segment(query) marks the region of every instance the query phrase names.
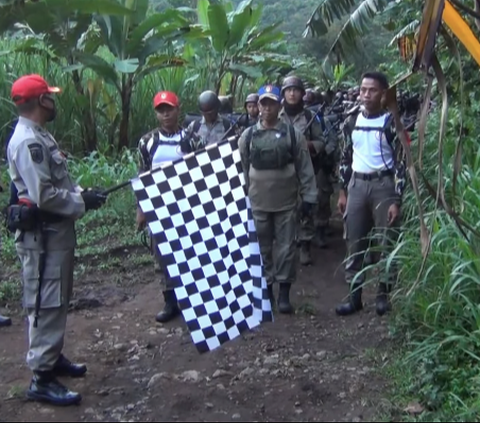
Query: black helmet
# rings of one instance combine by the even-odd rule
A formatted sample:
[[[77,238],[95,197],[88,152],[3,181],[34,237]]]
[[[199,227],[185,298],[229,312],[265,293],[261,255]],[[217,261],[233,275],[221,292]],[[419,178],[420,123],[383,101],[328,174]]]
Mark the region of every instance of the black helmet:
[[[220,104],[220,113],[227,113],[225,114],[233,113],[233,109],[231,100],[231,96],[218,96],[218,97]]]
[[[297,88],[305,92],[305,89],[303,81],[299,78],[295,76],[289,76],[284,79],[281,91],[282,96],[287,88],[293,88],[291,87]]]
[[[305,90],[305,94],[303,97],[303,101],[306,103],[311,103],[311,104],[315,103],[316,99],[316,97],[315,93],[312,89],[308,88]]]
[[[208,90],[201,93],[198,99],[198,105],[200,110],[205,110],[207,111],[215,109],[215,110],[219,110],[221,106],[221,103],[216,93],[212,91]]]
[[[247,103],[253,103],[257,104],[259,100],[259,97],[257,93],[250,93],[252,94],[248,94],[245,100],[244,106],[246,107]]]

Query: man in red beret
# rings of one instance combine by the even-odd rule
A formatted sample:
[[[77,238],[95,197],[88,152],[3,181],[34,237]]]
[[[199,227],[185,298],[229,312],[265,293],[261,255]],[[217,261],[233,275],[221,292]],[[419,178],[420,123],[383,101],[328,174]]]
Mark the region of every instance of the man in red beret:
[[[199,136],[193,133],[189,133],[179,125],[180,109],[180,101],[175,93],[168,91],[161,91],[154,96],[153,105],[159,123],[159,127],[149,132],[140,139],[138,146],[141,160],[138,173],[143,173],[180,159],[185,155],[205,146]],[[156,322],[166,323],[180,314],[173,286],[165,269],[161,278],[161,287],[164,299],[164,309],[156,315]],[[137,228],[141,231],[146,225],[146,219],[141,209],[137,206],[137,214],[136,218]],[[161,272],[161,258],[158,251],[151,238],[151,245],[155,258],[156,269]]]
[[[28,312],[29,328],[29,350],[27,356],[27,363],[34,374],[27,395],[28,399],[46,402],[56,405],[69,405],[81,402],[81,395],[66,388],[55,377],[60,376],[80,377],[86,373],[86,366],[71,363],[62,353],[68,308],[73,286],[74,252],[76,242],[74,222],[83,216],[86,211],[99,208],[105,201],[105,196],[95,190],[82,190],[70,177],[65,157],[54,138],[45,127],[47,123],[55,120],[56,112],[54,95],[62,91],[57,87],[51,87],[40,75],[26,75],[15,81],[10,94],[18,110],[19,119],[9,143],[7,153],[10,176],[18,192],[18,203],[9,206],[8,221],[10,229],[15,231],[16,248],[22,267],[24,294],[24,306]]]

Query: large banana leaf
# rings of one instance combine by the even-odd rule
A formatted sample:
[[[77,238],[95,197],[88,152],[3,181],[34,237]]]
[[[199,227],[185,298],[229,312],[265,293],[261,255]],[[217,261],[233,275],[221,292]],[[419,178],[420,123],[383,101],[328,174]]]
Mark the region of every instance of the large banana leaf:
[[[210,4],[208,8],[208,18],[210,23],[211,22],[215,24],[210,25],[209,28],[214,49],[218,52],[223,52],[228,42],[230,34],[229,24],[227,18],[226,12],[224,6],[221,4]]]
[[[231,20],[229,39],[226,46],[228,48],[240,44],[244,35],[248,28],[252,26],[253,9],[251,6],[252,0],[248,0],[241,3],[237,9],[232,15]]]

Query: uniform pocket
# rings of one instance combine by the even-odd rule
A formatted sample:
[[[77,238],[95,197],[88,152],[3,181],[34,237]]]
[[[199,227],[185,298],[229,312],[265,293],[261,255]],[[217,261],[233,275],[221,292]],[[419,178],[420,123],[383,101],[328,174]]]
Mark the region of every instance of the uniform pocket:
[[[61,153],[58,150],[52,154],[51,167],[51,172],[53,177],[57,180],[61,180],[65,178],[67,174],[67,171],[66,160]]]
[[[59,308],[62,304],[61,266],[57,265],[55,266],[47,264],[46,268],[44,269],[41,290],[40,309]],[[24,307],[31,309],[35,307],[39,286],[38,267],[34,268],[28,265],[24,267]]]

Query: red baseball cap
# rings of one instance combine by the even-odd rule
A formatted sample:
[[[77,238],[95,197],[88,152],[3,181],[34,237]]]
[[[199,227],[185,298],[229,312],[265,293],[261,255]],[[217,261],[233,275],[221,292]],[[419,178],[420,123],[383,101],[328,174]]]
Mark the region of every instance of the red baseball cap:
[[[26,75],[21,77],[14,82],[12,86],[11,93],[12,100],[17,104],[20,104],[32,98],[38,97],[43,94],[54,93],[60,93],[61,89],[57,87],[50,87],[46,81],[40,75],[34,74]]]
[[[167,104],[173,107],[178,107],[179,105],[179,100],[175,93],[167,91],[161,91],[156,94],[154,98],[153,104],[154,108],[156,108],[162,104]]]

